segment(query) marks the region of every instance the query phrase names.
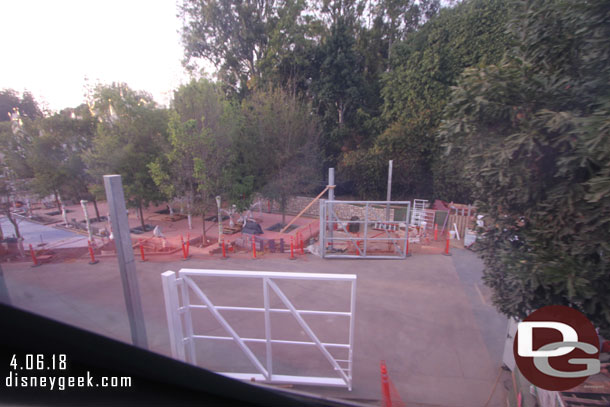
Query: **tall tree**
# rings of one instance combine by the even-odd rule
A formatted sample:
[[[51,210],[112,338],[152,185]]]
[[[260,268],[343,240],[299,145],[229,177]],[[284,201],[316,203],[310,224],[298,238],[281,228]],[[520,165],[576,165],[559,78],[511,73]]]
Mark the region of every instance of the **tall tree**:
[[[455,85],[460,74],[465,68],[484,62],[498,62],[509,43],[509,37],[505,33],[508,9],[506,0],[473,0],[460,4],[452,9],[442,9],[439,14],[428,21],[417,31],[412,33],[393,47],[391,70],[383,76],[381,93],[383,100],[381,120],[386,123],[384,131],[368,147],[366,151],[349,151],[342,156],[341,167],[350,179],[361,179],[361,174],[367,174],[375,179],[384,178],[388,159],[393,159],[395,174],[393,179],[395,195],[410,198],[417,196],[431,198],[434,193],[441,198],[456,199],[461,198],[450,195],[442,176],[433,177],[442,165],[434,158],[440,156],[440,146],[434,137],[451,92],[451,86]],[[357,192],[362,196],[382,197],[384,186],[379,183],[360,183]]]
[[[180,86],[175,92],[169,122],[169,143],[165,156],[149,164],[150,171],[157,186],[169,199],[176,197],[186,200],[189,217],[193,213],[202,215],[202,233],[204,243],[206,239],[206,228],[205,215],[214,202],[214,195],[226,195],[230,187],[230,169],[232,165],[232,130],[237,126],[230,113],[230,107],[222,95],[218,86],[204,79]]]
[[[93,103],[94,113],[99,119],[92,149],[86,156],[86,162],[90,174],[97,182],[101,182],[103,174],[121,174],[128,206],[138,208],[142,228],[146,227],[142,209],[152,203],[161,201],[163,196],[152,178],[147,165],[157,159],[167,138],[167,111],[157,108],[151,97],[145,93],[134,91],[124,84],[113,84],[109,86],[98,86],[95,91]]]
[[[20,97],[18,93],[12,89],[3,89],[0,93],[0,122],[5,121],[10,121],[10,114],[16,110],[19,111],[21,116],[33,119],[42,117],[42,113],[38,105],[33,96],[30,92],[26,91]]]
[[[244,123],[241,147],[243,152],[240,156],[250,161],[247,167],[252,169],[250,173],[256,177],[257,186],[264,182],[263,192],[266,196],[279,202],[282,213],[282,223],[285,223],[286,205],[289,197],[317,186],[319,159],[317,145],[320,132],[318,123],[311,111],[311,107],[301,101],[297,97],[279,89],[274,90],[256,91],[241,104]]]
[[[254,1],[218,0],[183,0],[179,7],[182,20],[182,39],[185,49],[185,64],[192,67],[201,58],[214,64],[225,84],[231,87],[235,92],[244,95],[248,88],[248,82],[259,78],[258,62],[265,57],[268,45],[268,36],[277,20],[277,8],[282,4],[273,0]]]
[[[83,104],[77,108],[66,109],[52,116],[37,121],[38,135],[31,144],[27,160],[34,174],[33,190],[42,196],[53,194],[76,200],[88,199],[93,201],[98,219],[99,213],[95,196],[89,190],[89,185],[92,181],[86,170],[84,159],[85,152],[91,148],[95,131],[96,123],[87,106]]]
[[[484,279],[494,292],[494,303],[506,315],[522,318],[539,307],[554,304],[569,305],[582,311],[606,336],[610,335],[610,271],[608,255],[610,251],[610,83],[610,11],[606,1],[594,0],[584,3],[555,0],[535,2],[515,1],[512,8],[517,12],[510,25],[519,42],[501,63],[467,70],[453,94],[442,136],[451,148],[451,155],[463,160],[455,169],[472,180],[474,194],[480,211],[488,216],[483,237],[477,249],[485,262]]]
[[[330,165],[334,164],[350,132],[350,125],[353,121],[358,107],[363,102],[363,89],[365,85],[363,73],[363,58],[356,52],[354,34],[354,18],[339,16],[331,28],[330,34],[319,47],[317,53],[318,66],[317,75],[313,78],[312,88],[317,109],[323,119],[325,127],[325,136],[322,140],[322,150],[325,157],[325,164]]]

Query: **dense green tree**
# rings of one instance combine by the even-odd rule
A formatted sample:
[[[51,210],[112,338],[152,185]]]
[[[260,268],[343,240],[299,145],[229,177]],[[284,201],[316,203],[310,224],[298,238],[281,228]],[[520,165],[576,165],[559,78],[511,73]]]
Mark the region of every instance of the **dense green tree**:
[[[329,36],[325,39],[317,51],[318,68],[311,87],[314,94],[314,99],[318,112],[323,120],[325,131],[321,146],[326,166],[334,164],[350,132],[351,124],[354,120],[358,106],[363,102],[363,90],[365,86],[363,71],[363,59],[356,51],[353,33],[354,18],[339,16],[331,27]]]
[[[214,196],[227,194],[232,185],[231,178],[234,154],[232,148],[234,130],[237,124],[231,115],[231,107],[224,98],[218,86],[204,79],[181,86],[175,93],[169,120],[169,142],[164,156],[149,164],[150,171],[156,184],[168,199],[179,198],[186,200],[189,218],[191,213],[202,215],[202,231],[204,242],[206,239],[206,227],[205,216],[207,211],[214,206]]]
[[[42,117],[42,113],[38,105],[33,96],[30,92],[26,91],[20,97],[18,93],[12,89],[3,89],[0,93],[0,122],[6,121],[10,121],[10,115],[14,110],[18,110],[21,116],[31,119]]]
[[[239,156],[247,161],[245,167],[251,170],[250,174],[255,176],[255,186],[262,187],[262,192],[268,197],[279,202],[282,212],[282,223],[285,223],[285,212],[288,199],[295,194],[308,191],[313,187],[320,186],[316,183],[319,166],[319,156],[317,148],[320,131],[316,117],[311,114],[311,107],[292,95],[280,89],[260,91],[255,92],[242,103],[243,122]]]
[[[384,102],[382,108],[382,119],[387,125],[385,131],[375,139],[367,154],[360,152],[349,152],[343,156],[341,167],[350,178],[359,179],[361,173],[369,174],[377,179],[384,178],[388,159],[393,159],[395,176],[393,180],[395,196],[404,198],[421,197],[431,198],[433,194],[445,199],[458,199],[447,194],[443,177],[434,177],[435,172],[442,168],[442,162],[434,159],[440,156],[440,148],[434,136],[440,122],[451,91],[464,68],[486,62],[495,62],[499,60],[509,43],[509,36],[505,34],[508,9],[506,0],[472,0],[466,1],[451,9],[442,9],[438,15],[432,18],[417,31],[412,33],[403,41],[394,46],[391,61],[391,69],[383,78],[383,88],[381,92]],[[380,197],[385,189],[382,183],[359,184],[358,195]]]
[[[472,189],[480,212],[488,216],[478,250],[485,263],[484,280],[493,289],[495,305],[506,315],[522,318],[532,311],[545,305],[562,304],[578,308],[608,336],[610,332],[610,271],[608,255],[610,251],[610,34],[610,9],[606,1],[575,2],[560,0],[548,0],[539,2],[515,1],[513,7],[517,14],[510,24],[518,43],[501,63],[467,70],[453,94],[441,135],[450,148],[450,155],[462,160],[455,170],[472,181]]]
[[[145,93],[134,91],[124,84],[113,84],[109,86],[99,86],[95,89],[93,104],[94,113],[99,120],[92,148],[86,157],[86,164],[89,172],[96,182],[101,182],[104,174],[121,174],[128,206],[138,208],[143,229],[144,227],[143,208],[151,203],[158,202],[164,198],[154,181],[148,168],[148,164],[155,161],[161,153],[163,146],[167,141],[167,110],[157,108],[151,97]]]
[[[28,149],[27,162],[33,172],[32,190],[42,196],[53,195],[75,200],[86,199],[93,201],[97,216],[99,219],[99,211],[97,207],[96,197],[89,190],[89,185],[92,181],[86,170],[84,159],[85,152],[91,148],[94,135],[96,123],[87,106],[83,104],[76,109],[65,109],[61,112],[49,117],[38,120],[36,126],[39,134],[32,141]]]

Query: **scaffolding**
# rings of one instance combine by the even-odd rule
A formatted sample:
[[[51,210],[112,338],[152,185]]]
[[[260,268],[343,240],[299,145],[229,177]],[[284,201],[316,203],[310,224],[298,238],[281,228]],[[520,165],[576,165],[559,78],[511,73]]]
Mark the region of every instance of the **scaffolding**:
[[[409,201],[347,201],[321,200],[320,205],[320,245],[322,257],[327,258],[366,258],[389,259],[402,259],[407,257],[408,239],[408,229],[410,217],[411,205]]]

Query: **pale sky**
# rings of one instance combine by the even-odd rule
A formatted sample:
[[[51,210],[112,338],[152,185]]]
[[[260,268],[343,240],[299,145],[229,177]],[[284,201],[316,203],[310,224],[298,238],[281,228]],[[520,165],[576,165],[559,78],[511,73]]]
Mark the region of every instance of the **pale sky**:
[[[0,37],[3,41],[3,50],[0,65],[0,89],[11,88],[21,93],[28,89],[39,103],[47,103],[50,109],[57,110],[67,107],[74,107],[84,102],[86,77],[91,85],[98,83],[126,82],[132,89],[148,91],[158,103],[168,104],[173,89],[189,80],[180,63],[183,54],[178,32],[180,21],[177,17],[176,0],[0,0]]]

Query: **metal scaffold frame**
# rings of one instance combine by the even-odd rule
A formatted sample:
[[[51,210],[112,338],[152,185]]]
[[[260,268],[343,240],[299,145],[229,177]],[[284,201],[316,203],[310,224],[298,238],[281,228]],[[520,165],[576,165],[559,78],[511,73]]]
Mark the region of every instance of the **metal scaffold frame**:
[[[320,200],[320,246],[322,257],[327,258],[365,258],[388,259],[402,259],[407,257],[408,228],[410,219],[411,205],[410,201],[348,201]],[[364,219],[353,220],[349,219],[341,219],[337,214],[335,209],[341,205],[350,205],[363,207]],[[385,219],[379,219],[372,209],[384,209],[389,207],[406,209],[404,219],[396,220],[390,220],[388,211]],[[395,254],[375,254],[370,250],[371,244],[385,242],[393,248]],[[357,254],[341,253],[335,250],[335,244],[341,242],[351,242]],[[346,224],[356,224],[363,225],[362,236],[351,237]],[[374,237],[368,236],[368,232],[374,228],[381,230],[381,234],[385,233],[384,237]],[[346,236],[338,236],[333,230],[343,231]],[[395,237],[389,232],[395,232]],[[375,228],[380,225],[384,226]]]
[[[163,287],[170,338],[170,344],[173,358],[197,365],[195,341],[206,340],[234,341],[255,368],[256,372],[252,373],[217,372],[226,376],[243,380],[253,380],[258,382],[332,386],[352,388],[355,301],[356,293],[356,275],[347,274],[294,273],[286,272],[181,269],[178,273],[167,271],[162,274]],[[280,280],[334,281],[347,283],[350,291],[350,311],[326,311],[297,309],[276,283]],[[216,277],[250,279],[259,279],[262,283],[263,307],[225,306],[215,305],[193,278],[199,277]],[[334,377],[282,375],[273,373],[273,344],[317,347],[338,376]],[[322,342],[303,318],[303,315],[341,316],[349,320],[349,329],[345,343],[328,343]],[[264,313],[264,338],[251,338],[241,337],[223,316],[220,311],[232,311]],[[309,338],[309,342],[272,338],[271,313],[290,313]],[[229,336],[198,335],[193,331],[192,309],[207,309]],[[266,344],[265,361],[259,360],[249,347],[247,343],[262,343]],[[286,308],[270,308],[270,296],[272,291]],[[347,359],[338,359],[330,352],[334,349],[341,349],[348,354]],[[191,292],[202,303],[196,304],[191,302]]]

